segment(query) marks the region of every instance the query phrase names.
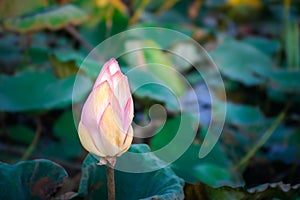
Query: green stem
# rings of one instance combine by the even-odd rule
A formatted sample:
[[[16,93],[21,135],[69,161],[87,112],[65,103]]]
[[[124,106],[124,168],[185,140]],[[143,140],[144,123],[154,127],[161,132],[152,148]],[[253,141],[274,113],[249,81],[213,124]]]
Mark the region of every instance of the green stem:
[[[66,31],[74,38],[89,52],[91,52],[93,50],[93,46],[76,30],[73,26],[69,25],[68,24],[65,28]]]
[[[108,200],[115,200],[115,187],[114,172],[114,168],[112,167],[108,164],[107,165],[107,179],[108,195]]]
[[[273,133],[276,129],[283,119],[285,115],[285,112],[282,112],[276,119],[269,129],[267,130],[259,140],[248,152],[233,169],[234,171],[241,167],[246,165],[246,164],[250,159],[258,150],[259,148],[263,146]]]
[[[37,126],[37,128],[34,139],[33,140],[23,155],[21,159],[21,161],[27,160],[33,152],[38,142],[40,137],[41,131],[42,126],[39,120],[39,119],[36,120]]]
[[[129,25],[134,25],[138,20],[145,9],[150,2],[150,0],[142,0],[138,8],[134,10],[136,11],[135,12],[129,21]]]

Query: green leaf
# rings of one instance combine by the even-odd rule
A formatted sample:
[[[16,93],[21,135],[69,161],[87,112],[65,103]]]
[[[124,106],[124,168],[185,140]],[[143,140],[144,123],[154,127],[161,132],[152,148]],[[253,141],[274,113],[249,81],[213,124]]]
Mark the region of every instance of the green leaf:
[[[288,101],[293,102],[299,102],[300,100],[300,91],[299,87],[300,81],[300,71],[298,70],[274,70],[273,72],[268,75],[268,83],[269,87],[268,94],[269,98],[277,102],[284,102]]]
[[[77,128],[76,130],[75,124],[73,119],[73,115],[72,111],[66,111],[59,117],[54,125],[53,130],[55,136],[63,140],[68,141],[73,141],[71,142],[77,141]],[[75,133],[76,135],[74,135]]]
[[[39,159],[37,160],[21,162],[14,165],[9,165],[5,163],[0,162],[0,199],[50,199],[54,195],[56,191],[63,183],[67,176],[67,172],[60,166],[48,160]]]
[[[271,136],[280,124],[282,121],[285,115],[285,113],[281,113],[274,121],[271,125],[260,138],[248,151],[246,155],[243,157],[235,167],[235,169],[240,168],[243,170],[250,159],[267,141]]]
[[[299,88],[300,82],[300,70],[276,70],[278,71],[274,71],[269,78],[270,78],[270,86],[275,89],[285,93],[290,93],[294,95],[299,95],[300,93],[300,86]]]
[[[234,188],[227,186],[216,188],[203,184],[195,185],[190,185],[190,184],[186,186],[186,199],[207,199],[211,200],[218,199],[232,199],[237,200],[254,199],[258,200],[269,199],[296,199],[300,190],[300,186],[299,184],[292,186],[289,184],[285,184],[281,182],[276,183],[269,183],[265,184],[252,188],[248,189],[244,187],[240,187]]]
[[[148,71],[154,75],[163,83],[164,83],[165,87],[169,87],[175,94],[179,96],[184,92],[185,88],[185,84],[177,72],[173,67],[173,64],[166,54],[162,50],[162,49],[155,41],[149,40],[128,40],[125,45],[126,51],[130,52],[123,56],[128,65],[129,66],[134,67],[144,65],[142,68]],[[132,52],[132,49],[140,49],[138,50]]]
[[[73,61],[62,62],[59,60],[58,60],[56,56],[52,55],[50,55],[49,60],[56,76],[60,78],[65,78],[71,75],[76,75],[77,71],[78,71],[78,67],[77,67],[75,62]]]
[[[269,87],[268,93],[268,97],[272,100],[276,102],[286,102],[287,100],[291,102],[300,102],[300,96],[298,95],[296,95],[288,93],[284,93],[276,89],[270,88]]]
[[[18,64],[22,59],[22,55],[23,55],[20,47],[16,45],[12,45],[12,44],[16,44],[19,39],[20,38],[15,35],[11,34],[5,34],[1,36],[0,41],[0,60],[1,70],[5,71],[4,70],[6,69],[8,71],[14,70]]]
[[[171,145],[171,140],[173,145],[169,146],[170,150],[168,153],[168,156],[178,155],[182,154],[171,166],[177,174],[181,177],[185,179],[185,181],[195,183],[200,181],[205,183],[210,184],[215,187],[223,185],[239,185],[242,183],[238,180],[235,180],[235,175],[230,170],[231,164],[225,153],[221,148],[219,144],[217,143],[210,153],[205,157],[201,159],[199,157],[199,151],[202,144],[198,141],[201,139],[196,137],[194,141],[185,152],[181,153],[178,146],[182,146],[182,143],[188,141],[180,141],[176,142],[172,141],[176,134],[177,134],[180,123],[184,124],[186,128],[184,132],[186,138],[195,137],[194,135],[196,130],[194,128],[195,120],[192,116],[185,114],[184,116],[178,117],[171,119],[167,120],[163,127],[158,128],[160,131],[155,134],[151,141],[151,148],[155,151],[162,148],[167,145]],[[205,133],[203,130],[203,136]],[[180,121],[183,119],[185,121]]]
[[[247,43],[255,47],[259,50],[269,55],[271,55],[277,52],[279,52],[281,46],[279,41],[277,40],[272,40],[261,37],[249,36],[245,38],[243,38],[243,42]]]
[[[175,97],[171,92],[164,87],[163,87],[159,84],[164,84],[159,79],[146,69],[144,70],[138,68],[127,74],[131,91],[134,91],[134,96],[138,98],[143,99],[143,103],[147,99],[155,100],[161,102],[165,103],[167,109],[174,111],[178,111],[179,109],[179,105],[176,98]],[[140,78],[143,77],[142,79]]]
[[[42,44],[41,43],[39,47],[32,47],[28,48],[28,53],[32,62],[32,63],[37,64],[44,63],[49,61],[49,51],[51,51],[47,48],[42,46],[44,45]]]
[[[82,148],[79,139],[73,118],[73,116],[72,111],[67,111],[64,113],[59,117],[54,125],[53,130],[53,134],[57,137],[59,141],[50,143],[45,149],[43,152],[43,154],[48,156],[65,159],[69,159],[76,158],[80,156],[82,152]]]
[[[198,166],[194,167],[195,173],[195,177],[196,177],[200,180],[209,185],[213,185],[213,186],[217,185],[221,182],[230,182],[231,178],[229,172],[228,174],[228,169],[222,167],[214,164],[207,163],[205,164],[199,164]]]
[[[47,8],[47,9],[24,15],[20,17],[10,18],[4,20],[3,25],[4,29],[12,31],[16,31],[21,33],[25,33],[35,31],[40,31],[46,29],[57,30],[62,28],[70,24],[73,25],[79,25],[87,19],[87,15],[85,12],[73,5],[69,4],[70,5],[63,5],[65,6]]]
[[[70,105],[72,101],[73,85],[76,77],[72,76],[65,79],[58,80],[52,75],[48,73],[42,72],[35,72],[25,71],[14,76],[0,75],[0,100],[1,98],[0,107],[0,111],[9,111],[11,112],[24,111],[61,108]],[[88,93],[87,88],[91,88],[91,82],[89,79],[82,76],[77,76],[76,81],[80,82],[79,87],[74,93],[74,97],[73,101],[78,101],[82,99]]]
[[[160,15],[149,12],[144,12],[141,18],[143,21],[155,23],[160,25],[169,24],[176,24],[178,27],[178,24],[188,24],[189,21],[188,21],[186,17],[182,15],[183,14],[179,12],[172,9],[173,10],[167,10],[159,14]],[[161,6],[161,5],[163,2],[162,3],[158,5]]]
[[[284,33],[285,39],[285,48],[287,60],[287,67],[290,69],[299,69],[300,61],[299,56],[300,52],[299,47],[300,43],[299,42],[299,31],[298,22],[295,20],[289,20],[286,22],[285,31],[285,35]]]
[[[13,140],[14,141],[20,142],[24,144],[30,144],[32,141],[35,135],[34,131],[25,126],[21,125],[16,125],[8,128],[9,136],[8,134],[9,139]]]
[[[107,13],[108,8],[104,8],[102,9],[94,9],[90,14],[89,21],[81,26],[79,31],[92,45],[96,46],[107,38],[111,36],[119,33],[123,31],[125,31],[128,26],[129,19],[128,15],[123,13],[117,9],[113,10],[112,14],[111,19],[106,19],[105,13]],[[107,21],[111,21],[111,25],[108,25]]]
[[[261,111],[258,107],[255,107],[247,105],[237,104],[229,102],[226,103],[227,108],[226,117],[226,121],[227,123],[239,126],[253,125],[257,124],[261,124],[264,122],[266,122],[266,119]]]
[[[146,31],[140,31],[141,34],[135,36],[136,38],[136,36],[140,39],[147,40],[151,39],[157,43],[161,48],[166,49],[170,48],[175,44],[176,44],[180,42],[185,42],[190,39],[193,35],[195,30],[191,27],[184,26],[180,26],[177,24],[172,25],[168,24],[165,25],[160,23],[152,22],[152,20],[151,20],[145,22],[141,22],[132,26],[131,28],[138,28],[145,29]],[[180,32],[181,33],[185,35],[171,34],[167,34],[163,36],[162,34],[152,34],[156,32],[151,31],[147,31],[147,29],[147,28],[151,28],[149,27],[156,28],[154,27],[164,28]],[[144,12],[147,14],[144,14],[147,19],[148,12]],[[140,18],[144,18],[143,16]]]
[[[216,49],[210,53],[213,59],[217,65],[220,69],[222,74],[223,74],[230,79],[240,82],[248,86],[251,86],[261,84],[266,81],[263,75],[267,73],[271,70],[272,63],[270,58],[266,55],[254,47],[248,44],[242,42],[236,41],[230,38],[225,38],[224,41],[217,45]]]
[[[169,167],[166,167],[156,171],[144,173],[128,173],[116,170],[115,171],[116,199],[128,200],[137,199],[167,199],[171,200],[176,199],[183,199],[183,180],[177,177]],[[82,177],[79,190],[79,196],[87,196],[91,199],[107,199],[106,172],[106,166],[101,166],[97,165],[98,161],[93,155],[89,154],[86,158],[82,166]],[[159,165],[160,161],[154,154],[150,154],[150,156],[141,158],[143,162],[135,163],[139,165]],[[147,145],[139,144],[135,145],[132,145],[129,151],[136,153],[145,153],[151,151]]]
[[[0,3],[0,19],[3,18],[19,16],[23,14],[31,12],[37,9],[44,8],[48,5],[48,1],[46,0],[27,0],[25,5],[23,0],[1,0]]]
[[[192,68],[193,65],[202,61],[203,59],[203,55],[199,54],[199,50],[200,51],[193,43],[184,41],[183,42],[179,42],[173,45],[170,49],[171,52],[177,56],[171,56],[172,62],[176,64],[174,66],[179,72],[187,71]],[[176,55],[185,55],[184,58],[184,59]]]
[[[89,57],[85,60],[86,57],[83,55],[79,53],[74,51],[60,52],[59,53],[58,51],[54,53],[53,56],[55,59],[63,64],[74,64],[75,61],[75,63],[77,68],[79,68],[83,70],[90,76],[93,78],[97,78],[102,66],[100,62]]]

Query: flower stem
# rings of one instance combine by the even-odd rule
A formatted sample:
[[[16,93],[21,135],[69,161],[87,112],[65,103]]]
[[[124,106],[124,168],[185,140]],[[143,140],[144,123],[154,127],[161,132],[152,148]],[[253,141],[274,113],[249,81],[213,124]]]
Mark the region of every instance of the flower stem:
[[[114,168],[112,167],[108,164],[107,167],[107,179],[108,195],[108,200],[115,200],[115,188],[114,173]]]

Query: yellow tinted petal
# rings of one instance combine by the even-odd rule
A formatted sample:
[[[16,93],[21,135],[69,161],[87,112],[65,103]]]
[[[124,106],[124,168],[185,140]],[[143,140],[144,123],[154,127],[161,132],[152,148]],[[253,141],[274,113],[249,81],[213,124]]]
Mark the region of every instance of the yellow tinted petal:
[[[126,136],[124,143],[123,141],[123,145],[120,152],[119,152],[117,156],[119,156],[126,152],[129,149],[133,139],[133,131],[132,126],[130,126],[127,133],[127,138]]]
[[[102,141],[105,146],[107,152],[110,154],[106,156],[116,156],[122,149],[125,137],[126,137],[126,132],[125,134],[122,130],[122,124],[120,124],[120,120],[119,120],[117,115],[114,112],[111,106],[109,105],[104,112],[102,117],[99,122],[100,136]]]
[[[80,122],[78,128],[78,132],[80,140],[82,145],[87,151],[92,153],[98,156],[100,156],[102,157],[106,155],[104,154],[97,149],[99,148],[96,147],[92,137],[91,136],[87,128]]]

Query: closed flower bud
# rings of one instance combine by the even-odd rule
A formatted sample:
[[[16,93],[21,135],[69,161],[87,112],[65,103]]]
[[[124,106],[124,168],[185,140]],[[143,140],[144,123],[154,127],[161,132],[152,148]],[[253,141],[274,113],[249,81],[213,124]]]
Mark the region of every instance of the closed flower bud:
[[[106,164],[107,161],[114,165],[115,156],[119,156],[128,150],[131,144],[133,137],[133,130],[131,125],[133,117],[133,102],[127,77],[122,73],[116,60],[112,58],[106,63],[104,65],[94,85],[92,90],[83,106],[80,123],[79,124],[78,131],[80,140],[84,148],[88,151],[100,157],[105,158],[100,160],[100,164]]]

